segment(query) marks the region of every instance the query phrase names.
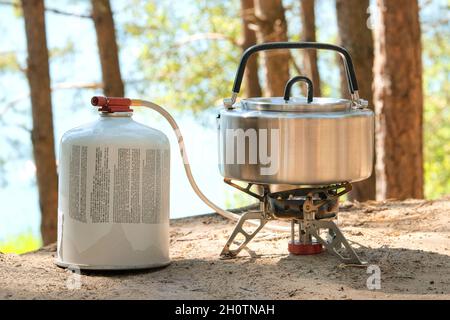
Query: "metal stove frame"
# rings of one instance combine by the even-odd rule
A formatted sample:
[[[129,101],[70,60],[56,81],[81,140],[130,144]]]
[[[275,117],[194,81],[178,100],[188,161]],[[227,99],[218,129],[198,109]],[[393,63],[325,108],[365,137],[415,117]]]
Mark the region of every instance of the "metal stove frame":
[[[298,245],[309,245],[320,244],[324,246],[326,250],[336,256],[344,263],[362,265],[367,263],[361,260],[332,219],[336,218],[339,210],[339,197],[351,191],[352,187],[349,182],[338,183],[326,186],[307,186],[285,191],[271,193],[269,185],[248,183],[247,187],[243,187],[235,183],[230,179],[224,179],[225,183],[260,200],[260,210],[250,210],[242,215],[221,253],[221,258],[235,258],[240,252],[270,220],[282,219],[291,221],[291,243]],[[250,220],[260,222],[252,232],[244,231],[244,224]],[[239,235],[243,235],[244,239],[235,249],[230,249]],[[262,195],[250,190],[255,184],[262,189]],[[325,238],[323,234],[322,230],[326,230]],[[295,231],[297,225],[298,231]]]

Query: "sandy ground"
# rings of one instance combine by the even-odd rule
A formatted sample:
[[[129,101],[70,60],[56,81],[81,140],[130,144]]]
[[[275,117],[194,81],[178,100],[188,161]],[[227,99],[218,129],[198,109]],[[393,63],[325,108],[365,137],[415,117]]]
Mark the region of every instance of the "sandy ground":
[[[288,234],[262,231],[235,260],[219,260],[218,254],[235,224],[216,216],[207,216],[175,220],[171,223],[171,254],[173,261],[169,267],[159,269],[135,272],[88,272],[81,275],[81,289],[70,289],[71,273],[53,265],[55,245],[21,256],[0,254],[0,298],[8,299],[205,299],[233,298],[238,299],[450,299],[450,197],[435,201],[412,200],[401,202],[392,201],[357,204],[345,203],[341,209],[339,224],[346,237],[352,241],[358,254],[371,264],[379,265],[381,272],[381,290],[368,290],[366,284],[368,276],[366,268],[344,266],[334,257],[326,252],[315,256],[292,256],[287,253]]]

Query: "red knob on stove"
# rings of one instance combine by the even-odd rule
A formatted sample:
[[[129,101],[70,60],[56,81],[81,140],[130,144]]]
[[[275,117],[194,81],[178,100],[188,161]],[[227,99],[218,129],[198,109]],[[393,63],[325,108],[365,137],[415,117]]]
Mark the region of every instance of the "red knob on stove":
[[[293,241],[295,242],[289,241],[288,245],[288,249],[289,253],[296,255],[307,255],[318,254],[322,252],[323,250],[322,244],[317,242],[309,243],[310,244],[301,243],[298,241]]]

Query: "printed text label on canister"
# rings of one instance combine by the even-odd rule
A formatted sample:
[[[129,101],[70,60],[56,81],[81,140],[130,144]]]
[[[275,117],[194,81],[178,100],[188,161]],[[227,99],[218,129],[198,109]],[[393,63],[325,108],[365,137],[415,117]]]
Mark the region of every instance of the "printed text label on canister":
[[[170,150],[168,139],[160,132],[133,121],[130,116],[102,115],[98,121],[68,131],[62,139],[59,166],[59,181],[58,264],[64,266],[73,265],[88,269],[127,269],[160,266],[169,263],[168,247],[169,243],[169,187]]]

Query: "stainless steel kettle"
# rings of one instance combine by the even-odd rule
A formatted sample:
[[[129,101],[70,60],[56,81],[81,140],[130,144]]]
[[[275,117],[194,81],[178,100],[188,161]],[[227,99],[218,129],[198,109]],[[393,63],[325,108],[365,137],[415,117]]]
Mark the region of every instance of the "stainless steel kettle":
[[[218,127],[220,171],[224,178],[254,183],[276,185],[328,185],[333,183],[358,181],[368,178],[372,172],[374,145],[374,114],[367,106],[367,102],[359,98],[357,82],[350,54],[343,48],[332,44],[300,42],[278,42],[257,45],[250,48],[243,54],[236,74],[231,99],[224,99],[224,106],[218,114]],[[294,77],[286,84],[284,97],[253,97],[236,102],[247,60],[256,52],[277,49],[320,49],[336,51],[342,56],[347,76],[351,99],[315,97],[312,83],[308,78],[301,76]],[[298,81],[306,82],[308,89],[308,97],[290,97],[291,86]]]

